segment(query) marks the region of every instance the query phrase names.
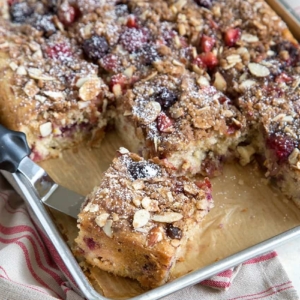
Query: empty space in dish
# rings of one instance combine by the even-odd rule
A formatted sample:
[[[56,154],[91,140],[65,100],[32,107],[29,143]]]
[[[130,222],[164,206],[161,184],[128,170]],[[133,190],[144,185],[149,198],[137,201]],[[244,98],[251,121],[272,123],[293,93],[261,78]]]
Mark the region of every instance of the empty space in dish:
[[[238,163],[231,163],[224,166],[223,175],[212,179],[214,201],[215,205],[202,224],[198,234],[189,242],[186,255],[176,266],[172,274],[172,278],[176,278],[233,254],[283,232],[300,224],[300,211],[293,202],[287,199],[277,190],[269,184],[254,163],[244,167],[239,166]],[[94,186],[99,184],[102,175],[107,169],[119,147],[125,145],[115,133],[108,133],[100,148],[92,150],[82,147],[76,151],[72,150],[66,151],[61,159],[54,159],[40,163],[55,181],[66,187],[84,195],[88,194]],[[87,273],[95,289],[101,292],[105,297],[118,299],[132,297],[144,292],[135,281],[118,277],[94,268]],[[77,233],[76,222],[70,218],[66,218],[60,214],[53,212],[53,219],[69,244],[71,245]]]

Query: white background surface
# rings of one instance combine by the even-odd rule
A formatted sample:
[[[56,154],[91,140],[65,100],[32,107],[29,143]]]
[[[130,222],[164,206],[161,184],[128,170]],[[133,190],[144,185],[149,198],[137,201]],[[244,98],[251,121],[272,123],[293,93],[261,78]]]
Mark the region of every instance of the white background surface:
[[[278,251],[277,252],[279,256],[279,258],[286,271],[288,275],[292,281],[295,288],[298,292],[299,298],[300,296],[300,238],[297,239],[282,246],[274,250]]]

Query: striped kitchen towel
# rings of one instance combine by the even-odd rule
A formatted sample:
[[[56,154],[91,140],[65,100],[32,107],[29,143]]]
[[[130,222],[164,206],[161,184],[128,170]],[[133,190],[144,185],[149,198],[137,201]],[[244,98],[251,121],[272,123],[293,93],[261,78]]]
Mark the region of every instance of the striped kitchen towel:
[[[83,300],[75,292],[71,290],[68,283],[55,263],[56,258],[51,257],[48,246],[44,245],[43,241],[30,218],[23,202],[15,192],[7,187],[2,177],[0,177],[0,300],[8,299],[13,300],[48,300],[52,299]],[[294,300],[299,299],[295,290],[278,259],[275,251],[257,258],[253,259],[235,268],[221,273],[197,285],[182,290],[174,294],[164,298],[165,300],[188,299],[233,299],[237,300],[272,299],[281,299]]]

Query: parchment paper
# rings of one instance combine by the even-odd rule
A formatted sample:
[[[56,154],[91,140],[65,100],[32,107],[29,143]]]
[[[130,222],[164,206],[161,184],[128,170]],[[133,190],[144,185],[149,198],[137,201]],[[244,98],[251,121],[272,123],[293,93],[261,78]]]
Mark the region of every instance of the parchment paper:
[[[258,169],[255,162],[243,168],[236,163],[232,163],[224,166],[223,175],[212,180],[215,207],[207,216],[198,235],[189,243],[185,257],[175,268],[172,274],[172,278],[176,278],[196,269],[200,268],[278,234],[300,224],[300,211],[292,202],[282,196],[280,192],[270,185]],[[107,169],[118,148],[125,144],[115,135],[111,132],[105,139],[101,148],[92,150],[81,148],[76,151],[66,151],[61,159],[50,160],[40,164],[58,183],[86,196],[100,181],[102,173]],[[94,268],[89,268],[83,261],[81,264],[94,287],[105,296],[117,299],[126,299],[142,293],[143,289],[133,280],[118,277]],[[71,219],[54,212],[55,221],[71,247],[77,233],[76,222]]]

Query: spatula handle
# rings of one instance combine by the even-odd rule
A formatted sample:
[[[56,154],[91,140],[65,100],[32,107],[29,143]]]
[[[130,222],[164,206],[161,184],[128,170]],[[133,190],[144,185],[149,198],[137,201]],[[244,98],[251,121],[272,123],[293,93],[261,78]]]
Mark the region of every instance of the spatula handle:
[[[1,125],[0,126],[0,169],[13,173],[16,172],[20,163],[24,157],[30,155],[30,149],[27,143],[26,136],[24,133],[10,130]]]

